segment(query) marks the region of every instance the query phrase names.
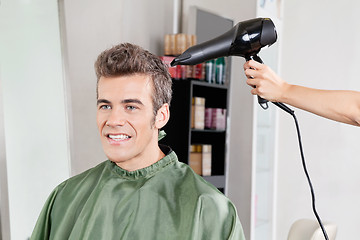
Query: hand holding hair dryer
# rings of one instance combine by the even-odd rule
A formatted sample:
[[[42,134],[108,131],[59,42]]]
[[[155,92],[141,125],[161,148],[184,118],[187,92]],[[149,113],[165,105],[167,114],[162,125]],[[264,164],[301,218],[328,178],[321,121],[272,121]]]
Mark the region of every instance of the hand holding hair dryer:
[[[263,63],[260,57],[257,55],[261,49],[263,47],[272,45],[277,39],[277,33],[274,25],[271,19],[267,18],[257,18],[237,23],[232,29],[213,39],[200,44],[195,45],[189,48],[183,53],[171,62],[171,66],[180,65],[194,65],[213,59],[226,56],[239,56],[244,57],[247,61],[251,59]],[[268,107],[267,103],[268,101],[258,96],[258,103],[265,109],[269,108]],[[286,107],[286,106],[282,104],[281,108]],[[280,103],[276,103],[277,106]]]

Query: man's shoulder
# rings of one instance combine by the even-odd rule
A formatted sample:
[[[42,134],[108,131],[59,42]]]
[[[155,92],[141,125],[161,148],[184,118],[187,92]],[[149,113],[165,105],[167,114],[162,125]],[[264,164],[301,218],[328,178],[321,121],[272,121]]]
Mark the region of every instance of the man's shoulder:
[[[215,199],[219,200],[228,201],[227,197],[221,192],[212,184],[207,181],[201,176],[195,173],[187,164],[179,162],[179,166],[184,170],[184,173],[181,180],[183,185],[187,187],[183,188],[186,191],[190,191],[196,193],[197,197],[200,197],[206,199]]]
[[[66,187],[64,186],[68,187],[81,184],[82,185],[90,185],[95,182],[93,181],[98,181],[99,179],[103,174],[106,170],[109,163],[109,160],[102,162],[94,167],[93,167],[66,180],[58,186]]]
[[[183,163],[179,163],[179,167],[180,166],[185,169],[184,173],[185,173],[182,177],[182,185],[181,187],[182,191],[180,194],[180,202],[188,203],[192,202],[196,209],[202,212],[202,214],[210,219],[216,218],[220,221],[227,221],[227,219],[237,216],[236,208],[230,199],[226,196],[218,189],[212,184],[208,182],[201,176],[195,173],[187,164]]]

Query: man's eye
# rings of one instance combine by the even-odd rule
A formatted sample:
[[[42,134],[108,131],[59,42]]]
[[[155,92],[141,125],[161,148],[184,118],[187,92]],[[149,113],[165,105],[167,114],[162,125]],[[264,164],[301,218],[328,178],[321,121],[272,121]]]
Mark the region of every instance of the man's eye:
[[[129,105],[130,106],[126,106],[126,109],[131,110],[132,110],[132,111],[137,109],[137,107]]]
[[[106,110],[111,109],[111,106],[109,105],[101,105],[99,108],[103,110]]]

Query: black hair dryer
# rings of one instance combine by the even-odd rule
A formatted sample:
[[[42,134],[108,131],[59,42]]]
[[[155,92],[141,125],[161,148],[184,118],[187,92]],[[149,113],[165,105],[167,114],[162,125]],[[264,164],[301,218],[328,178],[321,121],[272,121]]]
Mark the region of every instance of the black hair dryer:
[[[180,65],[194,65],[213,59],[226,56],[239,56],[244,57],[247,61],[251,59],[263,63],[260,57],[257,55],[261,49],[263,47],[272,45],[277,39],[277,35],[275,27],[271,19],[267,18],[257,18],[241,22],[237,24],[229,31],[213,39],[197,45],[192,46],[179,56],[174,59],[171,63],[171,66]],[[262,108],[267,109],[268,107],[267,103],[268,101],[258,96],[258,101]]]

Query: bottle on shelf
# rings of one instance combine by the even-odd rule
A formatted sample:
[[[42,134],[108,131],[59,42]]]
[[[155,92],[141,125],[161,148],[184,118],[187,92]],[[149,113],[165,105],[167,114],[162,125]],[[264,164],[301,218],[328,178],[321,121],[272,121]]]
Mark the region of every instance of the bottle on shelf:
[[[218,84],[224,84],[225,72],[225,61],[224,57],[221,57],[216,59],[216,65],[215,78],[215,82]]]
[[[218,108],[205,108],[205,129],[224,130],[226,129],[226,109]]]
[[[174,67],[171,67],[170,64],[173,59],[181,54],[187,49],[197,43],[197,39],[196,35],[185,34],[183,33],[176,34],[166,34],[164,37],[164,56],[160,57],[163,61],[169,68],[170,73],[172,78],[178,80],[194,80],[192,79],[203,81],[205,80],[205,65],[201,63],[194,66],[190,65],[178,65]]]
[[[190,151],[189,166],[193,169],[196,174],[203,176],[211,176],[211,168],[212,164],[211,163],[212,157],[211,152],[213,147],[209,144],[194,144],[190,146]]]
[[[191,128],[196,129],[204,129],[205,127],[205,98],[199,97],[193,97],[192,100],[192,104],[191,123]]]

